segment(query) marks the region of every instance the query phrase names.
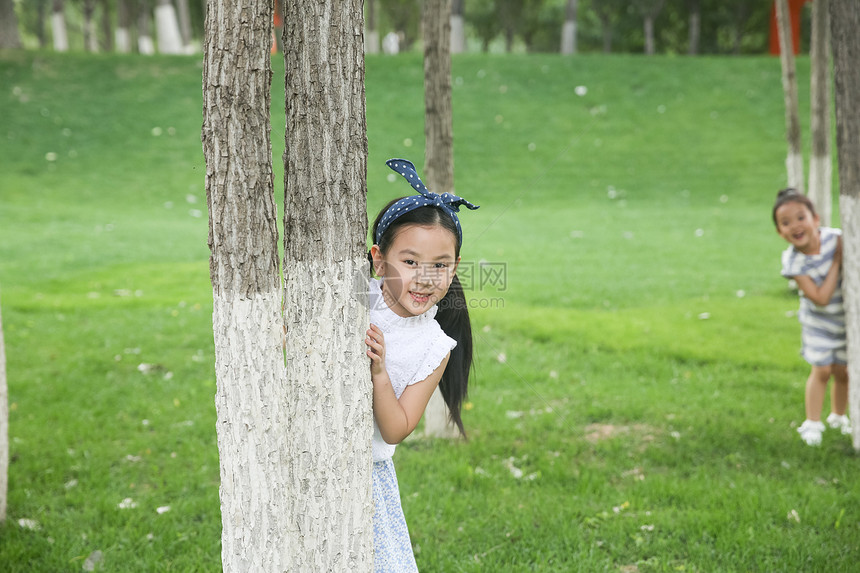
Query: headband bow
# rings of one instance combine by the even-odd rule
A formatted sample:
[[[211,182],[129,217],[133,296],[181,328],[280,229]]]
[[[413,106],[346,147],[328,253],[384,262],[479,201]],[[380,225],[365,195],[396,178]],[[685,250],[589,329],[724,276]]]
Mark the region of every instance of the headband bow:
[[[460,197],[447,192],[440,195],[429,191],[420,179],[414,166],[410,161],[403,159],[391,159],[385,162],[390,168],[404,177],[419,194],[402,198],[390,206],[383,215],[375,233],[374,242],[378,244],[380,239],[391,223],[399,217],[415,209],[426,206],[435,206],[440,208],[451,216],[456,226],[458,245],[462,244],[462,232],[459,220],[456,214],[463,205],[472,210],[478,209],[479,207]]]

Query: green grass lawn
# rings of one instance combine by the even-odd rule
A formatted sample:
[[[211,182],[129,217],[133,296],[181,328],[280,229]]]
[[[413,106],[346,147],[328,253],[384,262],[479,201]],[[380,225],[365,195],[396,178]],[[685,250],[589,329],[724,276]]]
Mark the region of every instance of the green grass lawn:
[[[857,463],[849,438],[826,433],[822,448],[803,446],[794,429],[802,420],[806,367],[798,355],[797,300],[778,273],[782,243],[769,220],[772,200],[784,181],[784,121],[778,60],[771,58],[580,57],[467,55],[453,61],[456,192],[483,207],[464,215],[464,263],[470,271],[477,363],[465,419],[469,442],[408,440],[395,457],[403,502],[422,572],[619,571],[853,571],[860,554],[860,490],[856,483]],[[219,466],[215,436],[214,377],[203,158],[199,59],[6,53],[0,55],[0,284],[9,378],[11,453],[8,520],[0,529],[0,562],[4,571],[79,571],[99,554],[103,571],[211,571],[220,569]],[[390,156],[423,162],[423,74],[420,56],[374,57],[367,61],[368,203],[372,216],[390,198],[411,191],[383,165]],[[283,64],[276,61],[273,111],[275,158],[283,151]],[[806,106],[808,61],[800,59],[801,101]]]

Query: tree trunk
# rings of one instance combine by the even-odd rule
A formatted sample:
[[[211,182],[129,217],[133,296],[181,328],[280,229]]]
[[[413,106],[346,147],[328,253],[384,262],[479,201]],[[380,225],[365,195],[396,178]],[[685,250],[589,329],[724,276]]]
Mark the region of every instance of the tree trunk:
[[[860,161],[860,116],[856,113],[860,106],[860,68],[856,65],[860,58],[860,36],[856,33],[860,26],[860,4],[855,0],[830,0],[830,22],[832,34],[835,86],[835,103],[840,191],[840,209],[843,233],[843,290],[845,301],[848,347],[848,365],[850,385],[849,396],[849,407],[853,428],[853,446],[856,451],[860,451],[860,393],[855,386],[860,378]]]
[[[183,43],[181,37],[176,11],[171,0],[159,0],[155,10],[156,27],[159,53],[164,54],[179,54],[183,53]]]
[[[786,135],[788,146],[786,165],[788,177],[788,185],[803,193],[804,189],[803,163],[798,105],[797,82],[791,31],[787,0],[776,0],[782,73],[782,80],[785,103],[786,127]]]
[[[14,4],[12,0],[0,0],[0,49],[17,49],[21,47],[20,37],[18,27],[18,20],[14,8]]]
[[[138,9],[139,7],[138,22],[138,49],[141,54],[146,55],[153,55],[155,52],[155,45],[152,37],[151,12],[151,5],[150,0],[139,0]]]
[[[53,46],[55,51],[60,52],[65,52],[69,50],[64,7],[64,0],[54,0],[53,4],[51,21],[52,27]]]
[[[830,108],[831,95],[830,90],[830,32],[828,0],[814,0],[813,5],[811,49],[811,125],[812,147],[810,162],[808,194],[816,208],[823,226],[831,226],[832,208],[832,174]]]
[[[116,50],[121,53],[127,53],[131,52],[131,17],[128,2],[128,0],[118,0],[117,5],[117,25],[115,39]]]
[[[567,0],[566,9],[566,16],[562,31],[561,53],[565,55],[571,55],[576,53],[577,49],[576,41],[577,21],[577,0]]]
[[[612,52],[612,46],[613,32],[611,24],[608,20],[601,19],[602,37],[602,45],[603,53],[608,54]]]
[[[98,52],[98,44],[95,21],[93,17],[95,9],[95,0],[84,0],[83,9],[83,16],[84,20],[83,25],[83,29],[84,43],[86,51],[92,53]]]
[[[103,47],[105,51],[113,51],[113,36],[112,23],[110,7],[110,0],[100,0],[101,8],[101,24],[104,43]]]
[[[366,53],[371,54],[379,54],[381,45],[376,20],[376,4],[375,0],[366,0],[366,11],[367,13],[364,48]]]
[[[2,313],[0,313],[0,525],[4,522],[6,518],[7,509],[8,487],[9,449],[8,429],[9,425],[8,392],[6,368],[5,347],[2,323]]]
[[[450,48],[451,54],[456,54],[463,53],[466,49],[465,21],[464,20],[464,4],[465,0],[452,0],[451,17],[451,43]]]
[[[451,0],[425,0],[422,21],[424,43],[425,131],[425,165],[423,171],[426,184],[431,191],[439,194],[454,191],[453,125],[451,79],[450,30]],[[449,411],[437,387],[424,413],[425,434],[441,437],[457,437],[459,433],[455,425],[449,422]]]
[[[689,3],[690,8],[689,21],[689,32],[688,55],[697,55],[699,50],[699,44],[701,32],[701,13],[700,0],[691,0]]]
[[[191,44],[192,38],[189,7],[188,0],[177,0],[177,13],[181,40],[183,48],[183,52],[189,52],[189,48]]]
[[[40,49],[44,49],[47,47],[46,28],[45,19],[46,21],[46,14],[47,0],[38,0],[37,5],[37,19],[36,23],[37,29],[37,36]]]
[[[654,33],[654,22],[652,17],[646,16],[644,20],[645,53],[652,56],[655,52]]]
[[[286,419],[295,422],[278,437],[289,460],[285,484],[286,498],[276,509],[290,518],[287,544],[290,559],[282,569],[292,571],[371,571],[373,563],[372,492],[372,389],[364,335],[369,323],[367,300],[367,228],[365,191],[367,150],[364,72],[362,0],[294,0],[286,3],[284,42],[286,109],[284,236],[286,363],[282,402],[287,406]]]

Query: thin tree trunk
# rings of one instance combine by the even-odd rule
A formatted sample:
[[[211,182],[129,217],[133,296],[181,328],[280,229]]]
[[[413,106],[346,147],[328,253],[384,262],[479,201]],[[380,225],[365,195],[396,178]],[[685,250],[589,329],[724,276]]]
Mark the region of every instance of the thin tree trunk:
[[[860,451],[860,391],[855,387],[860,378],[860,161],[860,116],[857,112],[860,107],[860,68],[856,65],[860,58],[860,7],[856,0],[830,0],[830,20],[832,36],[835,85],[835,102],[840,191],[840,209],[843,233],[843,291],[845,298],[848,350],[848,365],[850,385],[849,396],[849,409],[853,427],[853,446],[856,451]]]
[[[450,27],[451,0],[424,0],[424,10],[422,20],[424,42],[425,132],[425,164],[423,172],[428,189],[436,193],[454,192],[453,126],[451,80]],[[449,421],[449,411],[437,387],[424,412],[425,435],[444,437],[455,437],[459,435],[457,427]]]
[[[215,344],[217,436],[221,471],[222,565],[225,572],[286,570],[295,547],[287,541],[291,526],[286,504],[286,453],[281,437],[293,421],[288,418],[281,396],[283,364],[281,309],[281,286],[277,247],[277,212],[274,196],[269,114],[271,71],[269,49],[272,20],[271,4],[261,2],[253,7],[229,0],[211,1],[206,26],[203,79],[204,119],[202,138],[206,165],[206,183],[209,220],[210,273],[213,290],[213,327]]]
[[[0,0],[0,49],[17,49],[21,47],[20,37],[18,27],[18,21],[12,0]]]
[[[116,50],[121,53],[127,53],[131,52],[131,16],[128,3],[128,0],[118,0],[117,5],[117,24],[115,42]]]
[[[47,0],[38,0],[37,5],[37,36],[40,49],[44,49],[47,47],[46,24]]]
[[[566,9],[566,16],[562,31],[561,53],[565,55],[571,55],[577,52],[576,34],[577,30],[577,10],[578,4],[577,0],[567,0]]]
[[[182,44],[184,52],[187,52],[192,40],[192,36],[190,18],[190,14],[188,0],[177,0],[177,13]]]
[[[179,54],[183,53],[183,43],[181,37],[176,11],[171,0],[158,0],[155,12],[156,25],[158,45],[158,51],[162,54]]]
[[[603,53],[609,54],[612,50],[612,46],[613,32],[611,24],[608,19],[601,18],[602,40],[602,45]]]
[[[808,193],[816,208],[823,226],[830,226],[832,216],[831,199],[832,185],[831,130],[830,119],[831,114],[830,69],[830,29],[828,0],[814,0],[813,5],[811,49],[811,125],[812,147],[809,170],[809,180]]]
[[[654,21],[652,17],[646,16],[644,20],[645,53],[652,56],[655,52],[654,31]]]
[[[151,10],[151,5],[150,0],[139,0],[138,9],[139,9],[138,20],[138,49],[141,54],[146,55],[153,55],[155,52],[155,45],[152,37]]]
[[[51,20],[53,43],[54,50],[58,52],[66,52],[69,48],[68,40],[64,7],[64,0],[54,0],[53,3]]]
[[[289,535],[290,558],[283,571],[372,571],[373,547],[372,457],[370,447],[372,435],[372,386],[363,335],[369,324],[366,288],[357,291],[357,276],[367,284],[366,161],[367,157],[362,0],[293,0],[286,3],[284,46],[286,95],[284,231],[286,362],[283,402],[293,426],[278,436],[290,458],[287,474],[285,503],[276,508],[292,520]]]
[[[798,105],[797,81],[789,12],[787,0],[776,0],[782,73],[782,80],[785,104],[786,126],[786,135],[788,146],[786,165],[788,177],[788,185],[803,193],[804,187],[803,163]]]
[[[83,14],[84,20],[83,27],[84,43],[86,51],[93,53],[98,52],[98,43],[95,22],[93,17],[95,9],[95,0],[84,0],[83,9]]]
[[[103,46],[105,51],[113,51],[113,38],[114,36],[112,28],[112,23],[110,7],[110,0],[100,0],[101,8],[101,25],[104,44]]]
[[[697,55],[699,50],[699,44],[701,32],[701,13],[700,0],[691,0],[689,3],[690,8],[689,21],[689,31],[688,54],[691,55]]]
[[[466,40],[464,14],[464,6],[465,0],[452,0],[451,17],[451,45],[450,49],[452,55],[462,53],[466,50]]]
[[[6,365],[5,345],[3,333],[2,317],[0,312],[0,525],[6,520],[7,509],[8,487],[9,449],[8,429],[9,425],[8,391]]]
[[[366,53],[371,54],[378,54],[380,51],[380,40],[376,22],[376,4],[375,0],[366,0],[367,11],[365,49]]]

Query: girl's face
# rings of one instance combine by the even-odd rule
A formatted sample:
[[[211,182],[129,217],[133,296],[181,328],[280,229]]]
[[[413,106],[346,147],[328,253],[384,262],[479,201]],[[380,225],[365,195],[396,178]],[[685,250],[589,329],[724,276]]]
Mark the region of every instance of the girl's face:
[[[401,317],[417,316],[424,313],[444,297],[453,279],[459,260],[456,256],[456,237],[448,230],[440,226],[406,225],[396,231],[396,237],[384,255],[376,244],[370,249],[376,274],[382,278],[382,293],[389,308]]]
[[[818,230],[819,226],[819,217],[812,214],[807,206],[799,202],[789,201],[778,208],[776,212],[777,232],[782,237],[799,251],[805,254],[816,254],[820,246]]]

